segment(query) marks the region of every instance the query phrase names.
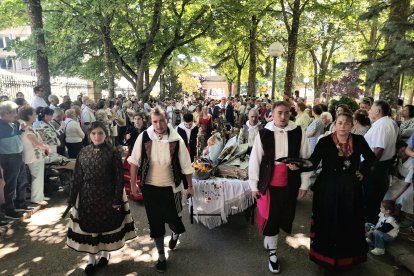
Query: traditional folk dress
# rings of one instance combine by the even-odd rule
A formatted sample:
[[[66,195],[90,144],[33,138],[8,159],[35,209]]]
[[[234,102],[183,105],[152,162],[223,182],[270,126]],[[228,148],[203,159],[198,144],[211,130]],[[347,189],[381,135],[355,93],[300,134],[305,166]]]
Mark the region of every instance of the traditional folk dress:
[[[266,236],[276,236],[281,229],[288,233],[291,233],[293,220],[294,220],[298,193],[299,189],[307,190],[309,186],[310,172],[293,171],[289,170],[285,164],[275,161],[281,158],[289,157],[294,158],[308,158],[310,154],[308,141],[301,128],[297,126],[290,120],[288,124],[284,129],[276,127],[273,122],[267,123],[264,129],[260,131],[255,140],[250,157],[249,164],[249,183],[252,191],[259,191],[261,195],[257,202],[258,213],[257,214],[257,222],[260,233]]]
[[[181,218],[182,204],[182,193],[185,183],[185,175],[192,174],[194,170],[191,163],[190,156],[182,138],[170,124],[168,126],[168,134],[159,136],[154,130],[153,125],[140,134],[135,144],[131,155],[128,159],[128,162],[138,167],[138,174],[141,178],[145,207],[150,227],[150,237],[156,239],[165,236],[165,223],[167,223],[172,231],[176,234],[180,234],[185,232],[185,228]]]
[[[181,122],[176,128],[177,131],[179,135],[180,135],[184,142],[186,147],[190,154],[191,161],[194,162],[194,158],[197,154],[197,137],[199,129],[199,127],[193,124],[191,128],[189,129],[185,126],[184,122]]]
[[[136,237],[134,223],[130,211],[128,202],[123,187],[122,170],[123,172],[121,154],[105,143],[97,146],[90,145],[82,149],[77,158],[74,174],[74,181],[71,192],[69,203],[74,205],[71,212],[66,242],[67,246],[77,251],[95,254],[101,251],[112,251],[117,250],[123,247],[126,241]],[[116,210],[111,205],[121,205],[121,210]]]
[[[328,267],[346,267],[366,260],[366,254],[369,249],[365,239],[362,184],[357,178],[355,172],[359,170],[364,176],[375,160],[375,156],[362,135],[350,134],[348,142],[344,144],[339,143],[335,132],[320,139],[310,159],[315,167],[322,161],[322,170],[313,187],[313,202],[310,238],[311,237],[310,259],[316,263]],[[361,154],[365,160],[364,167],[360,167],[360,160]]]

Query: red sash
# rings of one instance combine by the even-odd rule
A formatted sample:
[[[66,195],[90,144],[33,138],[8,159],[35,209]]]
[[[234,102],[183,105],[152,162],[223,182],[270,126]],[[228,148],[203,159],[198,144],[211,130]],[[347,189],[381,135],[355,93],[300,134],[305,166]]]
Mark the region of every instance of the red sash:
[[[288,183],[288,168],[286,164],[282,163],[279,164],[275,165],[274,166],[273,171],[273,175],[271,180],[269,184],[269,186],[284,187],[286,187]]]
[[[257,201],[257,210],[258,210],[257,214],[256,221],[259,227],[259,232],[262,234],[267,221],[269,216],[270,206],[270,196],[268,188],[264,194]],[[285,164],[281,163],[281,164],[274,165],[272,178],[268,186],[281,187],[286,187],[288,184],[288,168]]]

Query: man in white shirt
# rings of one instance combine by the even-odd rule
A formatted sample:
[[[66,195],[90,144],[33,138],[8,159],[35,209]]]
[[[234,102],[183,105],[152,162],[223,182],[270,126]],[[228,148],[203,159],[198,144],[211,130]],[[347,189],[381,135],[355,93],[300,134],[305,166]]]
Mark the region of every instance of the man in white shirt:
[[[291,233],[293,220],[294,221],[297,198],[302,198],[306,193],[310,183],[310,179],[311,172],[301,172],[297,166],[292,164],[287,164],[276,161],[286,157],[297,158],[309,158],[310,151],[307,137],[300,127],[296,126],[290,119],[290,103],[283,101],[273,103],[273,121],[266,124],[265,128],[259,132],[255,139],[249,161],[249,184],[252,190],[252,194],[257,200],[257,215],[256,220],[260,231],[264,237],[264,246],[269,252],[269,259],[268,268],[273,273],[278,273],[280,268],[276,254],[278,239],[278,235],[281,228],[287,233]]]
[[[95,114],[94,116],[94,112],[91,108],[92,102],[92,100],[88,99],[86,99],[83,104],[83,108],[81,108],[81,122],[82,126],[86,125],[90,125],[91,123],[96,121]]]
[[[44,99],[45,93],[43,87],[39,85],[34,87],[34,96],[31,103],[31,106],[35,109],[38,107],[47,107],[48,105]]]
[[[256,137],[259,132],[263,127],[259,121],[259,115],[257,110],[254,109],[249,111],[248,121],[243,126],[240,130],[240,132],[238,138],[238,143],[241,144],[248,143],[248,149],[247,154],[250,154],[252,147]]]
[[[368,144],[375,154],[377,158],[377,161],[372,170],[365,176],[363,181],[364,195],[364,201],[366,213],[366,220],[371,223],[375,224],[378,218],[378,209],[385,194],[389,187],[389,177],[393,159],[396,151],[396,142],[398,134],[398,129],[396,129],[394,121],[390,117],[391,113],[391,109],[388,103],[382,100],[378,100],[374,102],[369,111],[369,117],[373,122],[372,126],[364,136]]]
[[[138,196],[138,187],[136,183],[137,171],[141,177],[142,187],[142,192],[145,199],[144,203],[150,227],[150,237],[154,239],[158,251],[159,257],[156,266],[157,271],[162,272],[166,272],[166,261],[164,247],[165,223],[168,223],[172,231],[171,238],[169,242],[169,247],[172,251],[176,246],[180,234],[185,232],[185,228],[181,219],[182,203],[182,197],[181,192],[185,188],[182,181],[184,176],[188,185],[188,193],[193,194],[192,179],[193,170],[189,153],[182,138],[172,126],[167,124],[167,117],[165,111],[160,107],[155,107],[151,112],[150,116],[152,125],[138,136],[131,155],[128,160],[131,166],[130,171],[130,176],[131,190],[133,195]]]

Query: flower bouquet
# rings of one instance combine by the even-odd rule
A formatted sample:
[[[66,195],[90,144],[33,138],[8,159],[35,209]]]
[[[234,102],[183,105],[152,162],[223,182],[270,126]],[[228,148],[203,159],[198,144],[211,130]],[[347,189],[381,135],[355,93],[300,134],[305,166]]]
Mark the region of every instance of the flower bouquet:
[[[208,162],[204,162],[200,160],[198,160],[193,163],[194,170],[195,168],[194,178],[198,179],[199,180],[204,180],[210,178],[211,174],[212,174],[213,166]]]

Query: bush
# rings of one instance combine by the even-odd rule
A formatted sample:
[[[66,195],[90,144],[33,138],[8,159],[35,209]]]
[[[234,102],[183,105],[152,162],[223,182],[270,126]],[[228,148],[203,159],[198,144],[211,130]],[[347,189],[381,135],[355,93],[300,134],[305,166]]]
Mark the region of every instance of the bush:
[[[360,108],[356,101],[352,98],[345,96],[343,96],[338,99],[340,100],[334,99],[332,99],[330,100],[328,109],[329,111],[335,119],[335,111],[337,106],[341,104],[344,104],[348,106],[353,113],[355,111]]]

